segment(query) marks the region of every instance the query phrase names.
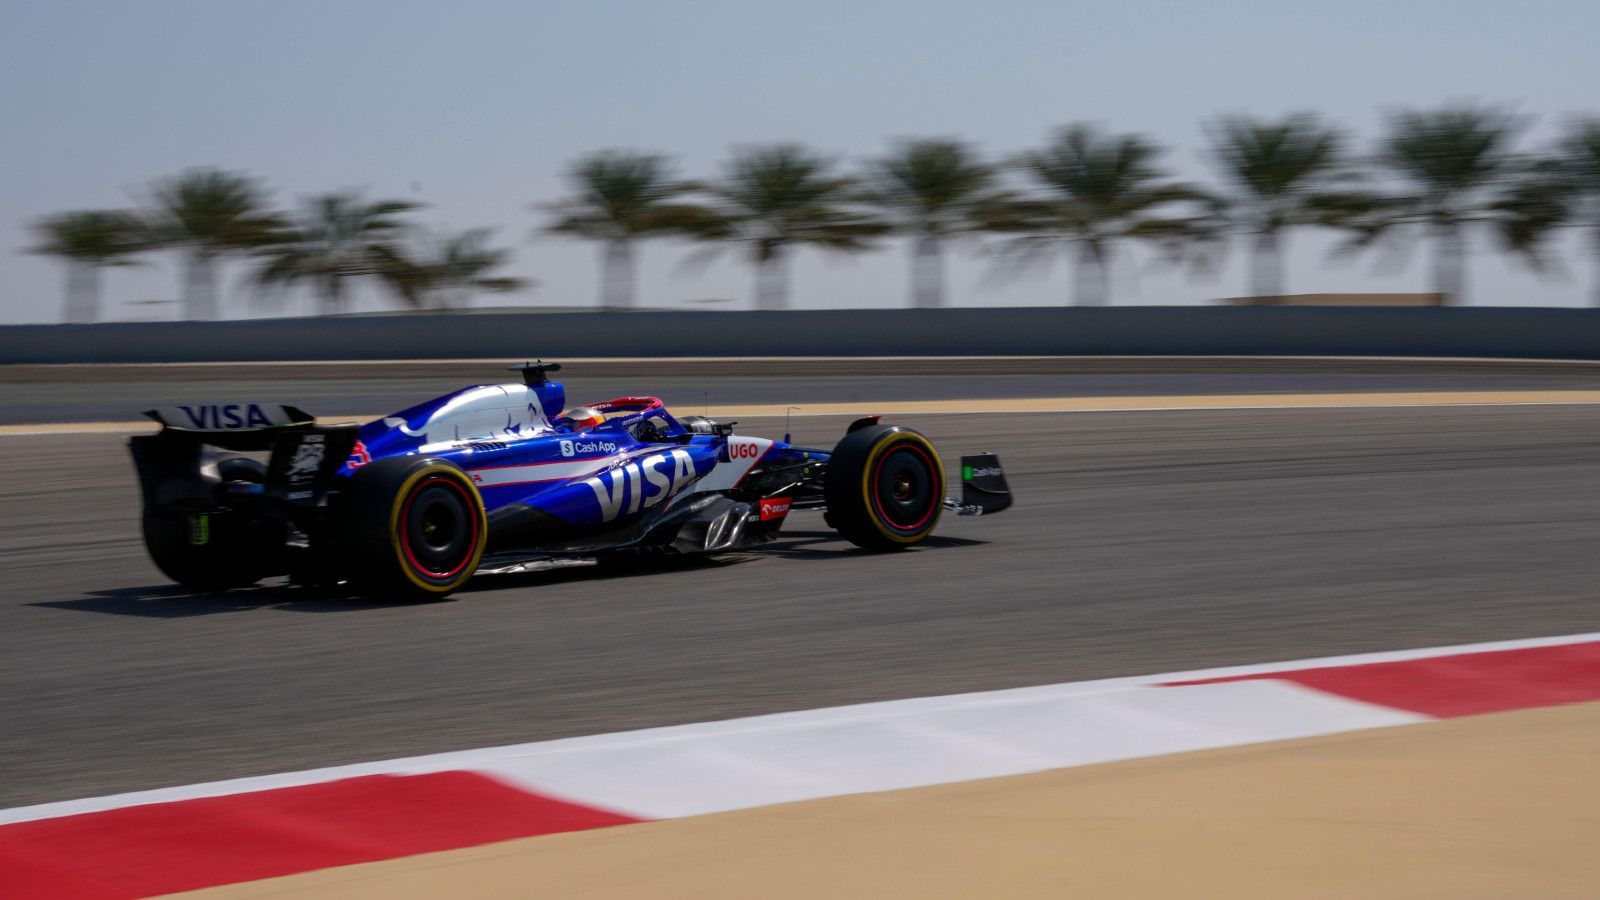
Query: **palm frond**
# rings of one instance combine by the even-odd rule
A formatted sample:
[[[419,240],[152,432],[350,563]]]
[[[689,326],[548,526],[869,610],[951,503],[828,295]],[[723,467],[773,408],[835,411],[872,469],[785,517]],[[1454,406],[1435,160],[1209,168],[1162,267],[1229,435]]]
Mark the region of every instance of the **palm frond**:
[[[481,291],[505,293],[529,287],[537,283],[523,278],[493,275],[492,271],[505,265],[512,255],[509,250],[490,247],[493,229],[479,228],[456,233],[421,237],[409,247],[387,244],[375,249],[375,258],[380,262],[375,273],[401,300],[415,307],[422,308],[446,304],[453,299],[463,300]]]
[[[1555,231],[1569,223],[1573,215],[1573,185],[1556,166],[1541,168],[1513,184],[1489,209],[1490,219],[1504,248],[1518,256],[1534,271],[1542,273],[1552,269],[1554,262],[1547,254],[1549,240]]]
[[[405,236],[414,226],[402,216],[422,205],[399,200],[366,201],[358,191],[323,194],[306,199],[293,226],[279,229],[276,241],[258,251],[264,261],[252,277],[261,286],[281,288],[302,282],[313,284],[330,312],[337,310],[346,295],[342,279],[375,277],[392,286],[401,278],[403,267],[395,242]]]
[[[151,192],[152,208],[146,218],[154,239],[162,245],[192,247],[209,256],[218,256],[268,247],[284,240],[286,223],[283,217],[269,208],[267,191],[258,181],[245,175],[214,169],[193,169],[155,184]]]
[[[889,233],[892,226],[861,207],[862,185],[856,179],[838,174],[835,160],[790,143],[739,149],[725,168],[725,178],[708,189],[719,202],[713,213],[715,225],[708,237],[746,246],[755,260],[770,259],[784,247],[808,245],[839,252],[857,252],[871,247],[873,238]]]
[[[551,215],[542,232],[596,240],[619,240],[689,233],[706,219],[708,214],[689,215],[694,207],[677,199],[701,189],[698,184],[677,179],[671,160],[663,155],[611,149],[581,158],[570,165],[566,177],[571,194],[562,201],[537,207]]]
[[[991,191],[997,177],[995,168],[982,160],[970,146],[954,139],[904,139],[894,143],[890,155],[867,164],[866,187],[858,196],[859,201],[880,208],[894,220],[894,230],[905,233],[938,236],[955,235],[979,230],[982,226],[973,213]]]
[[[34,223],[32,228],[41,242],[27,250],[31,253],[55,256],[99,266],[120,266],[138,264],[130,257],[155,247],[148,228],[134,213],[127,211],[89,210],[56,214]]]
[[[1025,236],[1004,241],[1001,256],[1016,271],[1032,268],[1073,246],[1101,248],[1084,265],[1106,257],[1117,242],[1127,240],[1151,244],[1166,261],[1190,261],[1203,270],[1221,249],[1220,235],[1210,222],[1224,206],[1224,200],[1194,185],[1172,179],[1159,163],[1163,149],[1136,135],[1107,133],[1095,125],[1078,123],[1059,130],[1047,146],[1015,158],[1010,164],[1031,182],[1034,192],[983,204],[976,213],[987,231]]]

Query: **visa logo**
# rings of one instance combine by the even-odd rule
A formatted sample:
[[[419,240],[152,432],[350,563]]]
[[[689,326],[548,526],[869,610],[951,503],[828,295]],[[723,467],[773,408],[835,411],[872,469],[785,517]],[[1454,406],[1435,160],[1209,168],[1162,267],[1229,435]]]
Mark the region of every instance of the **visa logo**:
[[[192,428],[199,430],[226,430],[272,426],[272,421],[258,404],[217,404],[215,405],[177,406],[188,418]]]
[[[594,493],[600,507],[602,521],[611,522],[625,511],[632,514],[670,499],[696,479],[693,460],[687,450],[676,449],[652,455],[597,474],[584,480]]]

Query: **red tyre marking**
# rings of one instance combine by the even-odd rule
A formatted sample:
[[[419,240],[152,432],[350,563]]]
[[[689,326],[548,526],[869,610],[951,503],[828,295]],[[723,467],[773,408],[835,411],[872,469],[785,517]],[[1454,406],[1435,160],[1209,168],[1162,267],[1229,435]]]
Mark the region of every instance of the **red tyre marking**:
[[[402,547],[409,561],[415,569],[431,577],[446,580],[460,573],[474,554],[479,535],[478,520],[475,504],[462,486],[452,479],[442,476],[432,476],[417,484],[408,497],[400,517],[400,535]],[[407,525],[412,504],[422,490],[433,483],[445,484],[458,493],[466,507],[471,526],[471,539],[466,547],[467,552],[459,564],[447,572],[437,572],[428,568],[419,561],[411,546],[409,529]]]
[[[929,496],[931,501],[921,518],[915,523],[908,526],[899,524],[886,512],[879,497],[879,479],[884,465],[888,458],[902,447],[896,447],[879,457],[873,472],[871,497],[874,507],[880,518],[887,522],[897,531],[914,532],[928,521],[939,504],[939,497]],[[923,461],[926,467],[931,481],[937,483],[940,479],[931,460],[921,447],[911,442],[904,442],[901,446],[916,453]],[[934,485],[930,484],[930,495],[937,495],[937,491],[931,490]]]

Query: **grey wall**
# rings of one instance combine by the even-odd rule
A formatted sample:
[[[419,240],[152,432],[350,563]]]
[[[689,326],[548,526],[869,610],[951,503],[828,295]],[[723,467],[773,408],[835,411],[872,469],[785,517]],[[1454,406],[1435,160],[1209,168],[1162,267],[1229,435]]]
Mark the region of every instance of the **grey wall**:
[[[437,358],[881,355],[1314,355],[1600,359],[1600,309],[1506,308],[1130,307],[748,312],[676,312],[426,315],[207,322],[0,326],[0,363],[73,363]]]

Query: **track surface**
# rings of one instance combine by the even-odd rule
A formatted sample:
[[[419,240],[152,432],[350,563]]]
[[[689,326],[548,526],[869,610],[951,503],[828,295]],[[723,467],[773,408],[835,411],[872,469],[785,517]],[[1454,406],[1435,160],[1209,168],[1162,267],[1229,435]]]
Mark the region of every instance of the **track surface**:
[[[687,410],[710,405],[810,404],[982,398],[1484,390],[1579,390],[1600,388],[1600,363],[1211,358],[1114,358],[741,360],[575,361],[563,373],[573,404],[638,393],[642,382],[674,407]],[[497,360],[387,363],[217,364],[141,366],[0,366],[0,424],[136,420],[140,411],[159,405],[213,401],[290,403],[322,416],[380,415],[469,384],[510,378]]]
[[[0,614],[0,804],[6,806],[339,763],[817,706],[1271,660],[1600,629],[1600,412],[1596,407],[1287,410],[924,417],[906,422],[932,435],[948,458],[985,448],[1001,453],[1020,503],[993,520],[946,519],[935,542],[912,553],[869,557],[834,539],[817,517],[795,515],[785,540],[764,553],[720,563],[484,579],[456,602],[404,607],[309,597],[280,587],[196,597],[164,585],[138,545],[133,472],[116,435],[0,438],[0,552],[8,577]],[[796,440],[828,445],[844,419],[796,419]],[[751,421],[740,430],[768,434],[782,423]]]

